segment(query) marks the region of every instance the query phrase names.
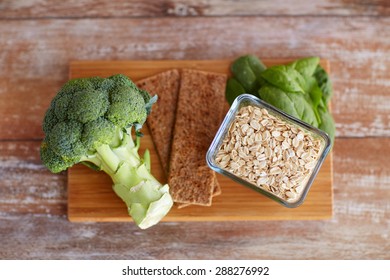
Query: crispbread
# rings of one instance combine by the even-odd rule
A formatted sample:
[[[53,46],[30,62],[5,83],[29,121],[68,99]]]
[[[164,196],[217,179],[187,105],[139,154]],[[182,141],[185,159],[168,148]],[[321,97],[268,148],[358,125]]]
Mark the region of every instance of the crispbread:
[[[153,105],[152,111],[147,120],[147,123],[155,145],[161,164],[166,175],[168,174],[169,166],[170,151],[174,125],[177,101],[180,82],[180,72],[176,69],[172,69],[141,80],[136,83],[138,87],[147,91],[153,95],[158,94],[158,102]]]
[[[225,87],[227,76],[224,74],[220,74],[188,69],[182,69],[181,82],[177,107],[177,111],[171,153],[169,177],[170,192],[175,202],[187,204],[210,205],[214,191],[216,179],[214,172],[208,168],[205,159],[206,152],[219,127],[224,110],[224,99]]]
[[[213,190],[212,197],[214,198],[216,196],[220,195],[222,193],[221,188],[218,181],[216,177],[215,178],[213,184]],[[192,203],[177,203],[179,209],[193,205]],[[200,205],[203,206],[210,206],[208,205]]]
[[[215,184],[213,192],[213,197],[220,195],[222,192],[221,187],[216,177],[215,176],[215,181],[214,186]]]

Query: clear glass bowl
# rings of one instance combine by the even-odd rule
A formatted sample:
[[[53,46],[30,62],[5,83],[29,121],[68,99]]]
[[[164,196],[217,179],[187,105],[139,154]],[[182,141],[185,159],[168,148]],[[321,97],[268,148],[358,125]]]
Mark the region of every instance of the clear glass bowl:
[[[206,155],[206,159],[207,163],[211,169],[232,179],[239,183],[256,191],[287,207],[292,208],[296,207],[302,204],[320,168],[331,148],[331,141],[328,135],[324,132],[296,118],[289,115],[269,104],[250,94],[242,94],[236,98],[225,117],[213,141],[210,146]],[[300,191],[294,200],[285,199],[269,191],[254,184],[243,178],[236,175],[219,165],[216,160],[216,156],[222,145],[224,140],[227,136],[231,125],[240,109],[246,106],[251,106],[261,108],[259,109],[265,108],[269,114],[283,121],[292,127],[296,127],[311,135],[315,140],[319,139],[321,144],[318,157],[314,166],[310,172],[302,182],[299,187]],[[259,117],[259,121],[261,121],[261,117]]]

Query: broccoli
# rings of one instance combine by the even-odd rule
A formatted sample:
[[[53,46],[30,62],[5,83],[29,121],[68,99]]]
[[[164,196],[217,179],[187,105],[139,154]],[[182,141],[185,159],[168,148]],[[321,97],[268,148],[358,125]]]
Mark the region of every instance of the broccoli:
[[[114,192],[126,203],[129,214],[140,228],[145,229],[155,224],[168,213],[173,204],[168,185],[163,185],[154,178],[150,171],[150,155],[148,150],[141,159],[138,153],[141,135],[140,130],[150,112],[152,104],[156,102],[157,96],[152,97],[145,91],[138,89],[134,83],[124,75],[119,74],[106,78],[97,77],[74,79],[67,82],[53,99],[45,115],[43,122],[43,129],[45,136],[40,149],[41,159],[44,164],[51,172],[55,173],[65,170],[77,163],[82,163],[96,170],[104,171],[112,178]]]

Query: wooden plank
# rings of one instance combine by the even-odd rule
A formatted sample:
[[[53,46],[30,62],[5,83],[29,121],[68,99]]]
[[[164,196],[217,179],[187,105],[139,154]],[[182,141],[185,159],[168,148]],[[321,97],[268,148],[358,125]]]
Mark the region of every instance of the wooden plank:
[[[50,209],[48,214],[42,213],[38,206],[53,197],[52,189],[44,186],[57,184],[59,189],[65,190],[66,176],[40,172],[42,168],[37,159],[37,151],[40,143],[36,141],[0,142],[0,192],[10,203],[0,209],[0,238],[8,242],[0,242],[0,259],[247,259],[389,259],[390,205],[390,185],[388,163],[390,155],[390,138],[338,138],[334,148],[334,218],[327,221],[282,221],[202,222],[192,223],[170,222],[157,224],[152,230],[141,230],[131,223],[69,223],[65,215],[66,192],[61,190],[55,197],[59,200],[51,206],[60,205],[61,213]],[[25,207],[22,202],[26,196],[30,197],[31,214],[26,214]],[[28,185],[36,185],[36,191],[32,192]]]
[[[58,215],[64,214],[66,210],[66,173],[54,174],[50,173],[41,163],[39,153],[40,141],[0,141],[0,213],[26,213]]]
[[[288,209],[242,186],[223,176],[217,176],[222,189],[222,194],[214,199],[211,207],[192,206],[181,209],[173,208],[163,221],[192,221],[269,220],[308,219],[328,219],[332,217],[332,165],[331,156],[328,156],[319,173],[304,204],[294,209]],[[80,165],[68,170],[68,219],[75,222],[86,221],[127,221],[131,220],[123,203],[112,191],[110,178],[101,172],[96,172]],[[190,68],[221,73],[229,73],[230,60],[205,60],[201,61],[181,60],[176,61],[170,60],[162,61],[84,61],[72,62],[70,66],[70,78],[97,76],[109,76],[115,73],[123,73],[135,81],[172,68]],[[157,154],[147,127],[142,130],[145,135],[142,140],[140,154],[142,154],[144,149],[150,149],[153,175],[161,182],[166,182],[163,170],[159,162]],[[282,60],[263,60],[266,65],[282,64],[290,62],[290,60]],[[329,64],[326,60],[321,62],[325,69],[329,71]]]
[[[67,79],[68,66],[69,60],[80,59],[110,60],[207,59],[233,59],[245,53],[253,53],[263,58],[286,58],[318,55],[332,61],[332,77],[336,94],[333,103],[333,110],[337,125],[337,137],[390,136],[390,118],[388,113],[390,109],[390,75],[390,56],[387,55],[390,48],[390,18],[361,18],[315,17],[311,18],[287,17],[238,17],[233,20],[229,18],[164,18],[144,20],[145,19],[27,20],[20,21],[3,20],[0,25],[0,50],[0,139],[33,139],[42,138],[41,123],[48,105],[58,89]],[[296,27],[292,34],[291,25]],[[110,34],[109,39],[103,34]]]
[[[374,223],[363,219],[349,218],[346,212],[333,221],[287,221],[237,222],[161,223],[152,229],[144,231],[137,229],[135,225],[127,223],[69,223],[65,217],[56,217],[41,215],[10,215],[6,217],[0,217],[0,230],[2,239],[7,241],[0,244],[0,259],[125,259],[133,260],[178,259],[253,259],[260,260],[279,259],[283,260],[298,259],[361,259],[388,260],[390,256],[388,242],[388,226],[383,218]]]
[[[294,5],[287,5],[284,0],[265,1],[247,0],[243,1],[215,0],[211,1],[203,0],[199,1],[191,0],[173,0],[167,1],[151,0],[147,1],[137,0],[128,1],[124,0],[96,2],[91,0],[74,1],[76,0],[64,1],[54,3],[48,0],[27,0],[22,1],[6,1],[0,4],[0,18],[53,18],[58,17],[62,18],[109,17],[151,17],[176,16],[180,17],[187,16],[260,16],[264,15],[293,16],[311,15],[366,16],[386,16],[390,14],[390,7],[385,0],[373,0],[368,2],[360,0],[318,0],[314,2],[309,0],[302,0],[294,1]]]
[[[350,217],[352,220],[361,219],[373,224],[378,223],[382,223],[386,224],[387,230],[390,234],[390,169],[389,165],[390,151],[390,138],[366,138],[362,139],[338,139],[336,142],[335,156],[334,169],[335,170],[334,181],[337,182],[334,189],[335,197],[338,202],[337,211],[340,216]]]

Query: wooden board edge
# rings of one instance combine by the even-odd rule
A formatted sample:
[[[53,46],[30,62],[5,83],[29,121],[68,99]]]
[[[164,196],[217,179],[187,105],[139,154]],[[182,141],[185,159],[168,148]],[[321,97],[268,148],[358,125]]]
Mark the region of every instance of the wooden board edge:
[[[114,64],[116,69],[120,65],[127,65],[132,64],[141,65],[145,65],[149,67],[158,67],[162,65],[178,64],[189,65],[193,65],[195,68],[204,64],[208,64],[211,62],[214,64],[226,64],[230,65],[237,57],[233,58],[216,59],[208,60],[177,60],[171,59],[163,60],[165,59],[157,60],[73,60],[69,61],[68,77],[72,77],[71,76],[73,69],[78,69],[82,68],[89,69],[94,65],[98,64],[103,65],[108,68],[110,68],[110,65]],[[304,57],[290,57],[288,58],[260,58],[266,64],[276,65],[277,64],[285,64]],[[319,63],[326,71],[326,72],[330,73],[330,61],[325,58],[321,58]],[[89,62],[92,66],[85,67]],[[183,68],[191,68],[186,66]],[[175,68],[181,68],[180,66]]]
[[[317,216],[309,216],[296,218],[292,217],[291,218],[285,217],[273,217],[261,218],[250,216],[223,216],[225,217],[216,216],[204,218],[205,217],[176,217],[173,219],[165,218],[159,221],[163,223],[182,222],[241,222],[250,221],[254,222],[269,221],[307,221],[330,220],[334,217],[330,213],[325,215]],[[134,222],[130,217],[105,217],[95,218],[81,217],[73,216],[72,218],[68,217],[68,221],[76,223],[93,222]]]

